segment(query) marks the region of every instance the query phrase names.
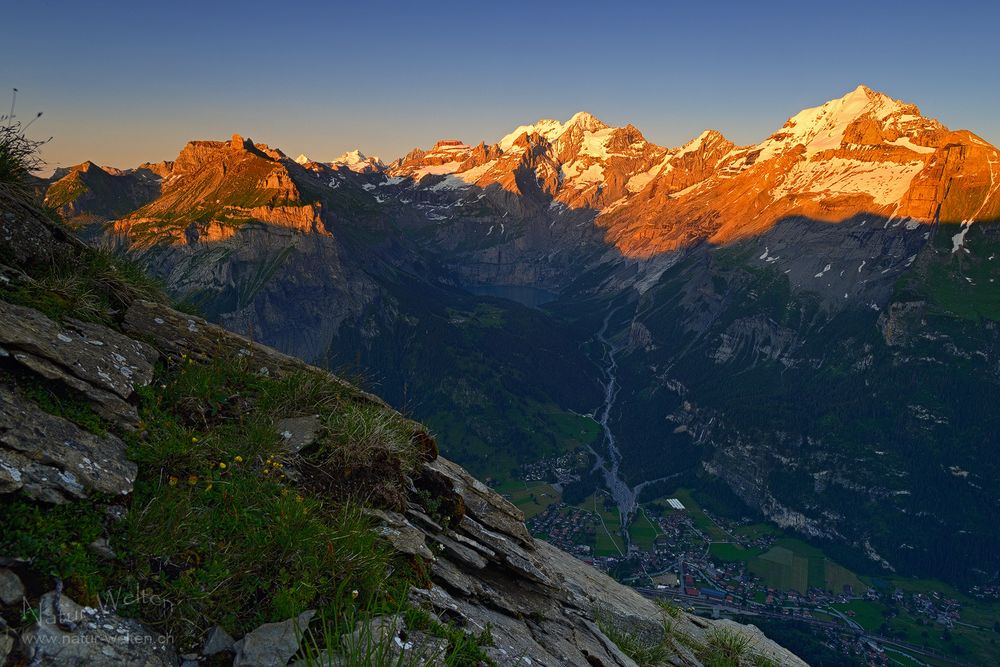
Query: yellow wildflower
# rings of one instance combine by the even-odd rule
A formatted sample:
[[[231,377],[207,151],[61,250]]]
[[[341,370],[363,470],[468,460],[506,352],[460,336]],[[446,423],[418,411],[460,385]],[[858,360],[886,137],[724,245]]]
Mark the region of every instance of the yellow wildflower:
[[[243,461],[243,457],[239,455],[238,455],[234,457],[234,462],[237,463],[242,463]]]
[[[192,436],[191,441],[194,443],[200,442],[199,441],[198,437]]]
[[[222,462],[218,462],[220,463],[218,464],[219,468],[224,470],[227,467],[226,463]]]
[[[193,486],[193,485],[197,484],[198,480],[198,476],[196,475],[190,475],[188,478],[188,484]]]
[[[168,482],[169,486],[176,486],[178,482],[178,478],[175,476],[171,476],[168,478]]]
[[[302,503],[304,499],[303,496],[297,494],[295,499],[297,503]]]

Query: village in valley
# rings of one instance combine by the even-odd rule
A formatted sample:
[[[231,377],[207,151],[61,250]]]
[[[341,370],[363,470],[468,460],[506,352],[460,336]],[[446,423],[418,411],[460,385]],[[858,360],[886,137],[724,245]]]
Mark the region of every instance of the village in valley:
[[[961,593],[938,581],[909,580],[898,576],[859,576],[827,556],[822,549],[769,524],[747,518],[725,518],[704,507],[690,489],[678,488],[662,498],[643,499],[629,525],[626,542],[617,506],[601,489],[581,498],[563,491],[578,477],[590,459],[580,450],[522,467],[519,479],[503,485],[501,491],[524,512],[531,532],[647,595],[705,616],[737,618],[767,628],[798,628],[851,665],[972,665],[1000,663],[979,661],[980,655],[999,655],[1000,629],[994,623],[997,588],[979,588]]]

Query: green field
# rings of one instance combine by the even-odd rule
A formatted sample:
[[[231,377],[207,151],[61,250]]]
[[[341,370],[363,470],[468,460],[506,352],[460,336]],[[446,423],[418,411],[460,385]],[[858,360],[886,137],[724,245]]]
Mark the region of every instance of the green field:
[[[592,546],[594,556],[600,557],[605,556],[615,556],[622,555],[625,549],[621,534],[621,527],[620,518],[617,510],[609,500],[609,506],[605,508],[605,499],[608,497],[601,492],[587,497],[577,506],[583,509],[597,514],[602,518],[607,530],[599,523],[596,529],[595,542]]]
[[[833,604],[831,607],[847,615],[867,630],[876,632],[885,620],[885,618],[882,612],[885,607],[880,603],[867,600],[853,600],[844,604]],[[848,613],[853,612],[853,617]]]
[[[768,551],[748,560],[748,569],[763,580],[766,585],[779,590],[793,590],[803,594],[810,588],[819,588],[837,593],[843,590],[844,585],[850,585],[857,596],[863,594],[868,588],[855,574],[825,557],[821,550],[795,538],[782,538]]]
[[[644,510],[640,509],[636,516],[629,527],[630,540],[641,550],[649,551],[653,549],[655,539],[660,533],[660,531],[649,518]]]
[[[949,632],[942,626],[925,617],[913,615],[901,608],[890,607],[881,602],[862,600],[853,600],[849,603],[831,605],[843,613],[854,611],[855,615],[851,618],[867,630],[883,633],[886,624],[892,636],[917,646],[933,650],[945,655],[949,655],[968,663],[980,665],[1000,665],[1000,639],[990,626],[984,629],[978,629],[957,625]],[[975,605],[963,609],[963,621],[970,622],[979,609]],[[925,661],[934,665],[946,665],[951,663],[940,659],[925,657]]]
[[[786,547],[776,546],[750,561],[748,566],[751,572],[760,577],[767,586],[784,591],[796,591],[802,593],[808,589],[809,577],[809,559],[801,556]]]
[[[499,488],[500,492],[508,495],[511,502],[524,512],[525,519],[529,519],[542,513],[551,505],[560,500],[560,493],[549,484],[541,482],[526,483],[522,482],[510,482]]]
[[[709,549],[711,555],[718,560],[726,562],[735,562],[739,561],[748,562],[761,554],[761,551],[756,549],[746,549],[735,543],[727,542],[712,542]]]

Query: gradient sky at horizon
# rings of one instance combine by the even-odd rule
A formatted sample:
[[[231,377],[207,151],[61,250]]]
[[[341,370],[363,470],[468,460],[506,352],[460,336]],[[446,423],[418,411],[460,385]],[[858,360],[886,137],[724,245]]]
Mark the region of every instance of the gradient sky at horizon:
[[[0,45],[0,95],[17,86],[19,117],[45,112],[31,130],[35,138],[54,137],[42,150],[49,169],[87,160],[123,167],[175,157],[188,139],[223,139],[236,132],[295,154],[326,161],[353,147],[389,160],[442,138],[493,142],[517,126],[542,118],[565,119],[584,109],[613,125],[635,124],[653,143],[676,147],[710,127],[741,144],[760,141],[798,111],[841,96],[861,83],[918,106],[953,129],[966,128],[1000,145],[1000,54],[995,37],[1000,18],[1000,4],[977,2],[806,2],[626,3],[298,2],[48,2],[38,0],[5,7],[6,30]]]

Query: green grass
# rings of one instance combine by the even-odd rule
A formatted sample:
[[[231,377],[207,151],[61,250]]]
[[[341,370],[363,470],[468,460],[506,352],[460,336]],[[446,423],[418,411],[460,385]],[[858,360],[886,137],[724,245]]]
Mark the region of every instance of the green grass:
[[[109,251],[88,249],[73,257],[49,263],[41,262],[31,266],[27,274],[27,280],[0,285],[0,298],[8,302],[37,309],[56,321],[70,316],[76,319],[108,324],[124,308],[135,299],[164,300],[158,282],[146,276],[136,265],[126,258]]]
[[[840,611],[851,618],[867,630],[872,631],[878,630],[885,619],[882,613],[885,607],[880,603],[867,600],[852,600],[847,603],[830,605],[832,608]],[[855,613],[854,617],[848,614],[849,611]]]
[[[746,549],[735,543],[723,542],[714,542],[710,544],[709,550],[711,555],[718,560],[726,562],[747,562],[761,554],[761,551],[756,549]]]
[[[144,390],[140,413],[144,428],[129,438],[130,456],[141,465],[126,526],[125,554],[128,575],[139,587],[152,587],[173,603],[168,610],[144,610],[177,636],[193,640],[214,623],[240,633],[260,623],[289,618],[308,608],[320,608],[336,615],[342,602],[330,594],[346,585],[366,598],[382,596],[392,554],[370,529],[372,523],[360,512],[360,505],[398,501],[401,490],[388,488],[413,464],[409,445],[413,427],[387,409],[355,400],[343,385],[317,373],[276,379],[257,375],[246,359],[218,359],[204,365],[184,361],[161,371],[158,386]],[[323,427],[320,443],[298,459],[284,453],[274,422],[280,417],[320,413]],[[357,496],[357,488],[375,475],[380,483],[367,485],[364,499]],[[295,483],[284,473],[292,465],[299,470]]]
[[[103,534],[103,519],[102,498],[54,506],[42,506],[12,495],[2,495],[0,499],[0,513],[3,517],[3,530],[0,534],[0,553],[14,555],[29,560],[35,573],[48,584],[54,576],[65,580],[67,593],[84,603],[96,602],[95,592],[99,590],[111,571],[108,565],[97,558],[86,546]]]
[[[640,509],[635,517],[629,527],[630,540],[641,550],[649,551],[653,550],[655,538],[660,534],[660,530],[655,526],[644,510]]]
[[[760,577],[766,585],[784,591],[793,590],[803,594],[810,588],[818,588],[836,593],[842,593],[844,584],[851,584],[855,595],[862,595],[869,588],[855,574],[826,557],[821,550],[798,539],[785,537],[776,541],[774,546],[766,552],[750,559],[748,565],[750,571]]]
[[[508,484],[501,490],[509,495],[511,502],[524,512],[525,518],[529,519],[542,513],[551,505],[560,500],[560,493],[548,483],[519,483],[513,482]]]
[[[931,303],[942,311],[963,319],[977,320],[981,318],[1000,319],[1000,288],[989,280],[996,278],[996,263],[986,258],[992,254],[996,253],[1000,247],[974,224],[965,235],[965,245],[971,250],[971,254],[960,251],[952,254],[952,237],[960,231],[960,225],[942,225],[937,233],[933,254],[927,255],[919,267],[924,277],[923,286]]]
[[[619,556],[625,553],[625,547],[621,535],[621,528],[620,517],[616,508],[604,493],[598,493],[589,496],[579,503],[577,507],[596,514],[603,519],[604,525],[599,522],[595,529],[595,540],[592,546],[594,556],[600,557],[609,556]],[[604,506],[607,500],[608,506]]]
[[[735,533],[750,540],[756,539],[768,535],[779,535],[783,532],[778,528],[770,524],[760,523],[755,523],[739,527],[735,529]]]
[[[608,613],[598,610],[596,614],[596,620],[599,628],[622,652],[633,660],[640,667],[652,667],[665,664],[674,653],[674,638],[673,621],[676,615],[673,608],[664,608],[662,619],[662,631],[658,634],[649,632],[645,629],[640,630],[630,627],[621,620],[613,617]]]
[[[808,559],[802,557],[786,547],[777,546],[772,548],[749,563],[749,568],[751,572],[760,577],[767,586],[784,591],[795,591],[803,593],[808,589],[808,576],[809,572]]]

